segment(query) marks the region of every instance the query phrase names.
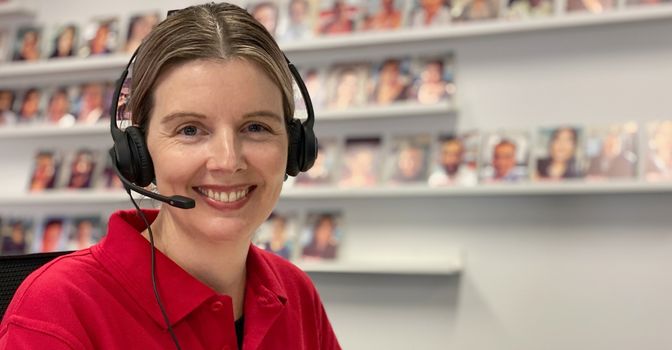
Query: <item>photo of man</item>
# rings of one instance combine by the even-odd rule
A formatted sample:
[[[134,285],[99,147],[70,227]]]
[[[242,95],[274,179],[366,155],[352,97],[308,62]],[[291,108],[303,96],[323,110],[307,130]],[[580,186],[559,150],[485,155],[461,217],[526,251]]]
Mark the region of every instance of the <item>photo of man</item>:
[[[495,182],[517,182],[529,179],[529,135],[527,132],[507,131],[489,134],[485,137],[482,152],[480,166],[480,177],[482,181],[486,183]]]
[[[41,54],[40,48],[41,46],[41,38],[42,32],[41,28],[32,26],[26,26],[18,28],[15,43],[15,48],[13,56],[13,61],[35,61],[39,59]]]
[[[341,213],[331,212],[329,213],[309,213],[307,219],[306,227],[302,236],[303,247],[301,257],[305,260],[312,260],[316,261],[323,260],[333,260],[337,258],[339,248],[342,238],[342,233],[340,229]]]
[[[280,22],[282,22],[279,38],[282,42],[290,42],[309,38],[313,36],[314,20],[314,14],[313,7],[317,5],[313,1],[305,0],[290,0],[287,6],[287,16],[282,16]]]
[[[588,128],[586,139],[586,148],[585,152],[587,159],[586,179],[590,180],[601,180],[614,179],[633,178],[637,175],[638,152],[637,148],[638,128],[636,123],[626,123],[603,127],[595,126]]]
[[[338,185],[348,187],[364,187],[377,185],[379,180],[379,171],[381,155],[381,139],[376,137],[369,138],[351,138],[346,140],[340,181]]]
[[[272,252],[288,260],[292,259],[294,253],[295,225],[295,218],[293,214],[284,214],[273,212],[264,224],[258,230],[255,236],[255,244],[267,251]]]
[[[398,136],[393,139],[390,156],[386,158],[387,164],[387,182],[391,184],[424,183],[427,181],[430,157],[431,136],[427,135],[413,135],[411,136]]]
[[[473,132],[463,134],[459,136],[451,135],[440,135],[438,139],[438,147],[434,169],[428,180],[429,186],[473,186],[477,184],[478,180],[477,172],[478,144],[480,140],[477,133]]]

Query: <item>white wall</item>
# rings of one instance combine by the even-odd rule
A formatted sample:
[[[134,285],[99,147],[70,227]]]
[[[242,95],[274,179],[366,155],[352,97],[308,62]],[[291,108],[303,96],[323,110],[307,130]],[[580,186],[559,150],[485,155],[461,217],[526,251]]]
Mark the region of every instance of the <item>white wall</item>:
[[[284,209],[343,208],[347,232],[343,248],[351,254],[440,256],[458,245],[466,254],[466,270],[458,277],[314,275],[339,338],[345,349],[511,349],[520,350],[559,349],[660,350],[672,348],[672,218],[669,207],[670,194],[606,194],[596,195],[512,196],[382,199],[347,199],[313,201],[285,200],[279,205]],[[413,52],[438,52],[456,49],[460,104],[459,127],[489,130],[501,127],[528,129],[544,125],[672,118],[669,82],[672,78],[672,23],[669,19],[650,22],[552,30],[346,50],[330,50],[290,57],[299,62],[375,57]],[[135,10],[157,7],[163,10],[187,6],[184,1],[129,1],[33,0],[26,3],[38,6],[38,21],[51,22],[74,18],[83,21],[95,15],[118,13],[126,18]],[[323,134],[337,134],[362,128],[375,130],[449,128],[453,121],[442,118],[425,118],[415,121],[324,123]],[[9,154],[3,140],[1,157]]]

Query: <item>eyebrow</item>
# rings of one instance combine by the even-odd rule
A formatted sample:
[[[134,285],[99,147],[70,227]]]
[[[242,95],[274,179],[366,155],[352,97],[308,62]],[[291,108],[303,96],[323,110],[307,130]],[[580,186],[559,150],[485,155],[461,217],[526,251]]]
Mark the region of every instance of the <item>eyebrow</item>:
[[[182,111],[178,111],[169,114],[163,117],[161,123],[166,124],[176,119],[186,117],[194,117],[200,119],[207,119],[207,116],[201,113],[193,112]],[[261,117],[273,119],[278,122],[283,122],[283,118],[282,118],[277,114],[273,112],[264,110],[260,110],[247,113],[243,115],[243,119],[246,119],[256,117]]]

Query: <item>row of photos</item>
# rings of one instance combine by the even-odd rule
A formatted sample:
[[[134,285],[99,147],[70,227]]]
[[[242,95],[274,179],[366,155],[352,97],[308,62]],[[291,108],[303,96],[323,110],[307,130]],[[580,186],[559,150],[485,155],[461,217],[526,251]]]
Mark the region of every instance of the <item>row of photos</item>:
[[[300,69],[319,119],[319,111],[330,109],[334,110],[366,106],[378,106],[408,103],[435,104],[444,103],[452,99],[456,89],[454,81],[454,54],[441,55],[410,58],[392,57],[379,62],[369,63],[338,63],[328,67],[309,67]],[[17,90],[0,88],[0,126],[18,124],[43,124],[63,126],[78,124],[92,124],[109,117],[109,108],[114,92],[114,84],[110,82],[89,82],[82,84],[41,88],[35,87]],[[123,114],[125,110],[124,104],[130,88],[126,85],[122,88],[118,111]],[[304,107],[301,97],[297,90],[295,94],[297,109]],[[128,115],[119,115],[119,119],[129,119]]]
[[[103,239],[105,230],[100,217],[95,215],[80,215],[71,217],[63,215],[50,215],[39,221],[33,218],[10,216],[0,216],[0,255],[16,255],[30,253],[77,250],[87,248]],[[338,211],[308,212],[304,224],[300,229],[296,213],[274,213],[258,229],[253,240],[254,244],[261,248],[275,253],[286,259],[308,261],[337,259],[339,247],[343,236],[342,227],[342,214]]]
[[[277,1],[253,1],[246,4],[247,10],[280,42],[289,42],[315,37],[367,31],[389,31],[407,27],[426,27],[448,25],[455,23],[498,19],[512,19],[550,16],[554,14],[554,4],[552,0],[394,0],[322,0],[281,0]],[[77,56],[84,57],[103,55],[119,52],[131,53],[138,47],[142,40],[161,19],[162,15],[156,10],[131,16],[122,37],[120,19],[114,16],[95,18],[83,25],[73,22],[55,26],[49,34],[39,25],[19,26],[13,34],[8,27],[0,27],[0,60],[29,61]],[[618,7],[617,0],[566,0],[566,12],[587,12],[599,13],[611,11]],[[671,0],[627,0],[626,5],[646,5],[663,3]]]
[[[572,179],[600,180],[641,178],[647,181],[672,181],[672,121],[648,122],[644,136],[645,142],[641,146],[639,127],[635,122],[605,126],[540,128],[534,141],[528,132],[516,131],[485,133],[474,132],[457,135],[398,135],[386,139],[379,137],[348,137],[343,140],[325,137],[320,139],[318,158],[311,170],[287,181],[286,186],[319,186],[362,187],[382,185],[427,184],[431,186],[472,186],[479,183],[536,181]],[[58,189],[121,189],[122,185],[110,165],[106,152],[82,149],[71,153],[48,150],[39,152],[36,156],[28,187],[30,192]]]

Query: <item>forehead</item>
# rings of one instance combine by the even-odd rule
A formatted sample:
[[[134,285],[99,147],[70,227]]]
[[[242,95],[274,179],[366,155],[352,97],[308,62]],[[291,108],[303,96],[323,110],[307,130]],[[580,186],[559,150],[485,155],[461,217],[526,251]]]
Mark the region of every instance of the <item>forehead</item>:
[[[282,115],[282,97],[280,89],[257,64],[240,59],[218,60],[201,59],[191,61],[172,67],[160,76],[154,90],[154,113],[160,116],[175,111],[192,111],[209,116],[240,115],[259,110],[267,110]]]

